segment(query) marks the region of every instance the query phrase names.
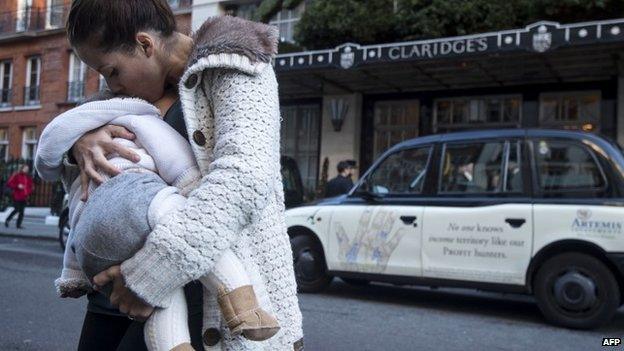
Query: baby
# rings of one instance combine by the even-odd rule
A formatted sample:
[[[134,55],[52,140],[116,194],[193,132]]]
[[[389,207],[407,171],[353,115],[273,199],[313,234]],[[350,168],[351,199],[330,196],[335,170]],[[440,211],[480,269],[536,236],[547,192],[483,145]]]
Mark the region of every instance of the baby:
[[[42,179],[50,181],[57,180],[63,173],[63,155],[85,133],[108,124],[122,126],[134,133],[136,140],[115,139],[114,141],[132,149],[141,157],[137,164],[112,153],[107,160],[120,170],[120,174],[112,177],[100,171],[104,182],[98,186],[91,181],[88,189],[89,197],[86,202],[81,200],[80,178],[73,179],[69,188],[69,215],[71,231],[65,252],[62,275],[54,282],[61,297],[79,297],[90,291],[92,278],[97,274],[132,257],[143,245],[148,235],[156,225],[165,223],[173,212],[183,210],[187,196],[199,183],[201,176],[189,143],[161,118],[161,111],[167,111],[176,99],[170,94],[165,96],[154,105],[142,100],[133,98],[113,98],[85,103],[56,117],[42,132],[36,155],[35,167]],[[222,315],[233,336],[241,334],[248,339],[257,341],[266,340],[279,331],[278,321],[260,306],[249,277],[242,263],[231,250],[227,248],[212,270],[199,279],[205,287],[217,295]],[[147,346],[151,350],[191,349],[184,292],[181,287],[171,297],[167,308],[158,308],[146,323],[144,332]]]

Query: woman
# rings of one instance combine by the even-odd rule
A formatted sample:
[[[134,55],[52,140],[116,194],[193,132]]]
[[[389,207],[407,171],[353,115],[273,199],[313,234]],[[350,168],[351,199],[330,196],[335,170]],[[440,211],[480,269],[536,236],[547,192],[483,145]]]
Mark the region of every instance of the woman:
[[[85,63],[103,75],[114,93],[134,96],[153,102],[162,96],[166,90],[178,86],[186,130],[192,141],[192,148],[203,177],[202,184],[190,195],[185,209],[175,213],[166,225],[159,226],[151,233],[144,246],[133,258],[96,276],[93,280],[99,288],[112,283],[111,303],[131,318],[146,319],[156,306],[166,306],[168,297],[173,290],[193,281],[212,268],[224,250],[230,248],[240,257],[250,275],[260,301],[271,306],[282,328],[276,336],[264,342],[250,342],[240,337],[232,338],[220,317],[215,297],[204,291],[203,342],[208,348],[232,350],[299,350],[303,348],[300,310],[298,306],[289,239],[285,229],[279,158],[279,105],[276,79],[270,62],[276,51],[276,31],[273,27],[229,17],[211,19],[200,28],[193,39],[175,31],[175,18],[165,0],[74,0],[67,22],[69,41]],[[136,154],[111,141],[113,136],[131,137],[127,131],[110,126],[85,135],[74,145],[72,153],[80,166],[83,183],[100,180],[95,168],[117,174],[116,169],[107,163],[105,153],[113,152],[135,161]]]
[[[7,181],[6,187],[10,189],[14,209],[7,218],[5,222],[5,227],[8,227],[11,220],[15,214],[18,214],[16,226],[19,229],[23,229],[22,224],[26,203],[28,198],[34,190],[34,183],[32,178],[29,174],[30,170],[28,165],[23,165],[18,172],[14,173]]]

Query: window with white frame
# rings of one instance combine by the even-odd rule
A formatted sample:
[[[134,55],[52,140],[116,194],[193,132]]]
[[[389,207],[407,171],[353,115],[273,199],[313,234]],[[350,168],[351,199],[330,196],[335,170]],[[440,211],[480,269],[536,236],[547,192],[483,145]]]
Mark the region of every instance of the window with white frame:
[[[575,129],[589,131],[597,131],[599,127],[601,108],[601,93],[598,91],[576,91],[574,92],[562,92],[544,93],[540,95],[540,126],[545,127],[553,127],[567,129]]]
[[[226,14],[229,15],[249,20],[253,20],[254,14],[258,7],[258,5],[254,3],[249,4],[231,5],[226,5],[225,10]]]
[[[85,85],[87,68],[85,64],[80,59],[73,51],[70,55],[69,66],[68,90],[67,101],[73,102],[77,102],[83,100],[85,95]]]
[[[33,0],[17,0],[17,6],[15,28],[17,32],[26,31],[30,26],[31,9],[33,4]]]
[[[459,97],[437,99],[434,103],[434,119],[435,123],[434,128],[435,132],[457,129],[467,129],[475,127],[490,127],[519,126],[520,122],[522,98],[518,95],[497,95],[493,96]]]
[[[64,0],[46,0],[46,29],[50,29],[62,27],[64,25],[63,20],[63,16],[65,7]]]
[[[36,149],[38,141],[37,137],[36,128],[34,127],[25,127],[22,132],[22,158],[28,160],[34,159]]]
[[[106,80],[103,75],[100,75],[99,78],[99,86],[98,90],[101,92],[108,89],[108,86]]]
[[[180,4],[180,0],[168,0],[168,2],[169,6],[173,9],[175,9],[179,8]]]
[[[5,61],[0,61],[0,107],[6,107],[11,105],[12,95],[12,63],[9,59]]]
[[[303,13],[304,9],[304,2],[293,9],[284,9],[279,12],[273,17],[269,23],[278,27],[279,31],[280,41],[283,42],[294,42],[294,29],[296,25],[299,21]]]
[[[8,128],[0,128],[0,158],[5,161],[7,161],[9,156],[8,149],[9,149]]]
[[[41,59],[39,56],[35,56],[28,58],[27,62],[27,66],[26,79],[24,91],[24,105],[40,105],[40,83],[41,63]]]

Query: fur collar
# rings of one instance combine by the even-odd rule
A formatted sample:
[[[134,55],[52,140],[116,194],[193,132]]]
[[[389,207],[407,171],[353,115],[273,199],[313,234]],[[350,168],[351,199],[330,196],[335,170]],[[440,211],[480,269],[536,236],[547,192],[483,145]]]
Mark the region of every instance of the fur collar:
[[[277,53],[278,31],[276,27],[261,23],[248,21],[240,18],[230,16],[210,17],[196,32],[193,36],[195,45],[189,59],[188,68],[201,59],[212,55],[227,54],[233,54],[243,56],[253,63],[269,63]]]

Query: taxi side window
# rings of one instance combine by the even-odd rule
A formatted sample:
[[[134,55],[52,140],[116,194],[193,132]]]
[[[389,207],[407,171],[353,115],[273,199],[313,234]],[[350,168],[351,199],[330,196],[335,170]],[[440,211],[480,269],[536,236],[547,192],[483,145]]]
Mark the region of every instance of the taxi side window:
[[[465,194],[515,192],[522,192],[521,148],[519,142],[495,141],[497,142],[479,142],[456,144],[445,144],[443,150],[439,187],[439,193],[444,194]]]
[[[548,192],[565,191],[573,191],[594,190],[606,187],[606,180],[602,171],[596,159],[586,146],[577,143],[555,140],[541,139],[534,142],[537,171],[537,179],[540,190]]]
[[[386,157],[367,179],[367,184],[369,188],[373,193],[382,194],[421,194],[423,189],[427,167],[431,152],[431,147],[423,147],[403,150]]]

